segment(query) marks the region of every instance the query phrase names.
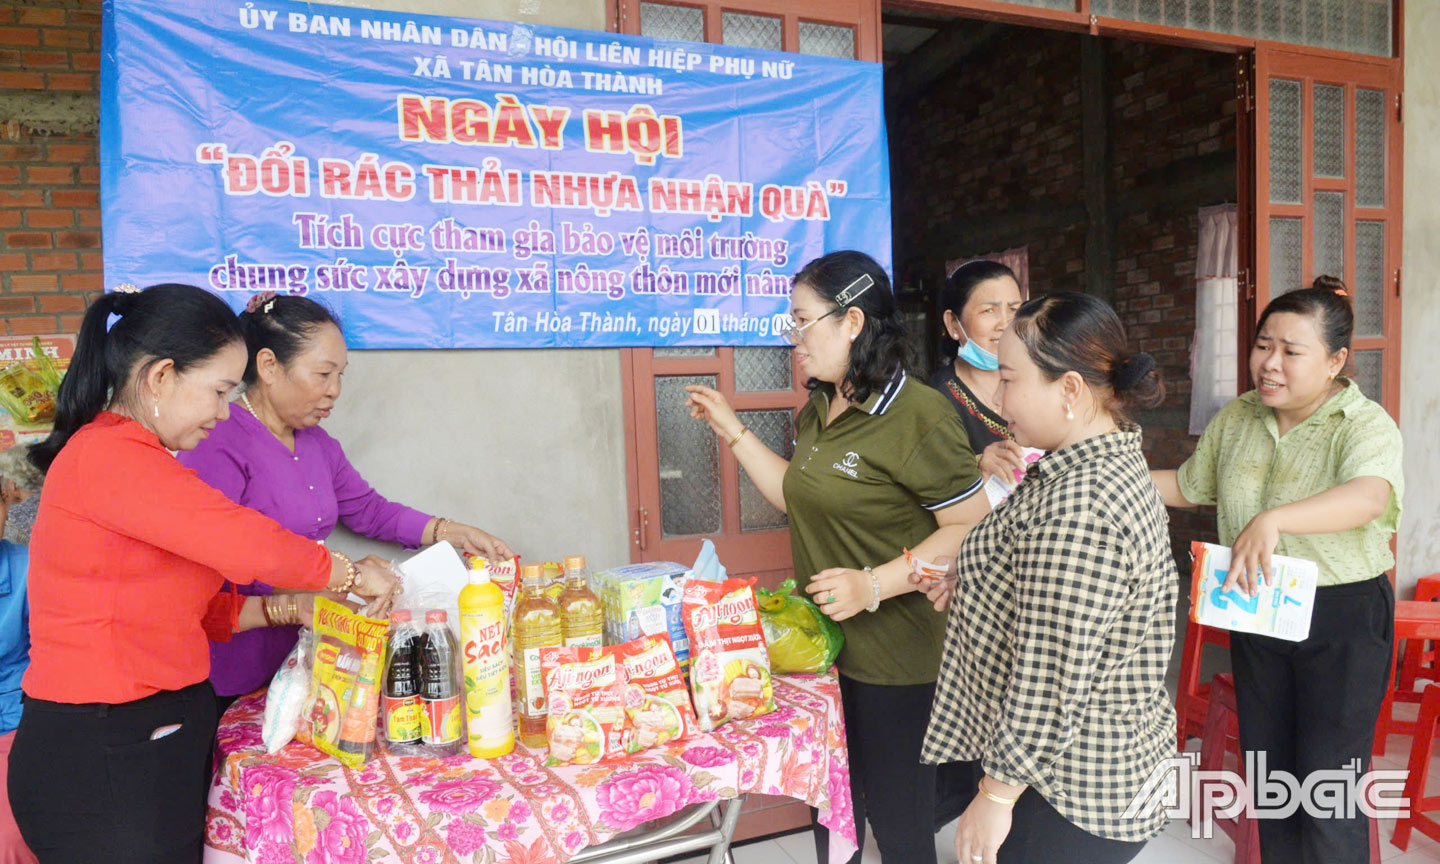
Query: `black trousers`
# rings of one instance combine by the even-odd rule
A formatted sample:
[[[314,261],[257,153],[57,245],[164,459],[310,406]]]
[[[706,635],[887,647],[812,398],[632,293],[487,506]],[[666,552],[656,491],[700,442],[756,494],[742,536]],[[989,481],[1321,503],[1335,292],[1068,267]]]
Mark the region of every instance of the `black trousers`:
[[[74,705],[27,698],[10,757],[9,797],[20,832],[42,864],[182,864],[201,861],[207,792],[211,775],[211,752],[217,725],[215,694],[207,681],[176,691],[167,691],[121,705]],[[150,736],[157,728],[179,723],[179,730],[153,741]]]
[[[959,799],[964,779],[956,765],[934,766],[920,763],[920,755],[934,697],[935,684],[894,686],[866,684],[843,676],[839,677],[847,737],[851,790],[858,844],[863,850],[867,819],[885,864],[934,864],[936,857],[934,836],[937,830],[958,816],[969,799]],[[829,832],[815,821],[815,845],[819,864],[828,862]],[[862,855],[858,850],[849,863],[858,864]],[[812,822],[817,815],[812,807]]]
[[[1388,579],[1383,576],[1362,582],[1318,588],[1309,637],[1298,643],[1238,633],[1232,635],[1232,657],[1241,744],[1244,751],[1265,751],[1267,772],[1287,770],[1301,783],[1313,771],[1345,769],[1357,758],[1362,771],[1368,770],[1374,733],[1387,683],[1394,636],[1394,594]],[[1264,864],[1366,864],[1369,859],[1369,818],[1358,812],[1354,819],[1312,817],[1302,808],[1286,819],[1257,819]]]
[[[997,853],[997,864],[1125,864],[1138,856],[1147,842],[1128,842],[1104,838],[1081,829],[1061,814],[1038,793],[1028,788],[1014,805],[1011,830]],[[978,792],[978,785],[983,772],[980,761],[954,763],[970,799]],[[963,854],[960,859],[961,864],[968,864]]]

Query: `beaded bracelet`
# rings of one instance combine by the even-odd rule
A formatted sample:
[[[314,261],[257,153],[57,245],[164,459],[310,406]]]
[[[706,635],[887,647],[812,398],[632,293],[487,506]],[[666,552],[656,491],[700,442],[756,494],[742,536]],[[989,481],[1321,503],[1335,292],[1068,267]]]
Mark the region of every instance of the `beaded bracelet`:
[[[878,577],[870,566],[866,566],[862,569],[869,575],[871,581],[872,593],[871,603],[866,607],[866,611],[873,613],[878,610],[881,601],[880,594],[880,586]]]
[[[331,554],[343,562],[346,567],[347,578],[345,582],[335,590],[342,595],[348,595],[354,587],[359,577],[359,570],[350,558],[343,553],[332,551]]]

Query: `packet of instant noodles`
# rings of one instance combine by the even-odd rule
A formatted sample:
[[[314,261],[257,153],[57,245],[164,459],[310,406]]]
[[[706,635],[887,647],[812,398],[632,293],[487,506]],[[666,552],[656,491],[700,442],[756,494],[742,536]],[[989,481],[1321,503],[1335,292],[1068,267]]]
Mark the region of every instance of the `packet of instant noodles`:
[[[627,681],[625,705],[629,723],[624,735],[624,748],[629,754],[689,736],[696,727],[696,718],[687,687],[669,639],[664,635],[642,637],[615,647],[622,660]]]
[[[912,572],[919,578],[922,589],[944,578],[948,571],[946,566],[930,562],[920,558],[907,548],[903,548],[903,555]]]
[[[696,580],[687,583],[683,596],[683,619],[691,644],[691,685],[700,728],[707,732],[732,719],[745,719],[767,713],[775,708],[766,640],[752,586],[754,580],[729,579],[721,584]]]
[[[542,678],[544,682],[549,711],[546,728],[549,751],[546,766],[589,764],[624,754],[623,737],[626,723],[625,706],[626,686],[624,668],[614,648],[598,648],[578,646],[543,647],[540,652]]]
[[[384,651],[390,622],[357,615],[344,606],[322,597],[316,597],[314,602],[313,631],[315,643],[307,716],[311,743],[349,767],[362,764],[374,756]]]

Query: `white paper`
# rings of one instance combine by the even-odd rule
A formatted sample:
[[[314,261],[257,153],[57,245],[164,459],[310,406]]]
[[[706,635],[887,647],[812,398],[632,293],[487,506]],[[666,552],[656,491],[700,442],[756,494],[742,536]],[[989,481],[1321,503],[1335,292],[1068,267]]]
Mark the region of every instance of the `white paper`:
[[[423,613],[430,609],[446,610],[449,627],[458,632],[459,620],[458,595],[469,582],[469,572],[460,556],[448,541],[439,541],[403,562],[396,562],[394,566],[404,580],[404,590],[397,602],[397,608],[410,608],[418,620],[417,627],[424,627]]]

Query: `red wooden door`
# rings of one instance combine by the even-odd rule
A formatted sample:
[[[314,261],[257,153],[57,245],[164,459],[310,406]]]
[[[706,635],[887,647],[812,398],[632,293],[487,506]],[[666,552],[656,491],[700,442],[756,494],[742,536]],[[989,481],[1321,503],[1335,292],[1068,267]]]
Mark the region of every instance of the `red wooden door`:
[[[693,561],[703,537],[715,540],[720,559],[733,576],[758,576],[762,584],[773,585],[791,574],[787,518],[763,499],[727,447],[684,409],[684,385],[696,383],[717,388],[730,400],[751,432],[788,459],[794,437],[793,416],[808,394],[795,373],[789,347],[627,349],[623,360],[629,442],[633,442],[629,471],[633,561]],[[741,0],[737,2],[664,3],[656,2],[622,3],[618,16],[621,31],[649,36],[879,61],[879,0],[831,0],[802,4],[770,0]]]
[[[1343,277],[1352,294],[1356,319],[1352,375],[1367,396],[1379,402],[1398,420],[1400,390],[1401,190],[1400,63],[1391,59],[1353,60],[1299,53],[1261,42],[1255,53],[1255,313],[1262,311],[1270,298],[1310,283],[1319,274]]]

